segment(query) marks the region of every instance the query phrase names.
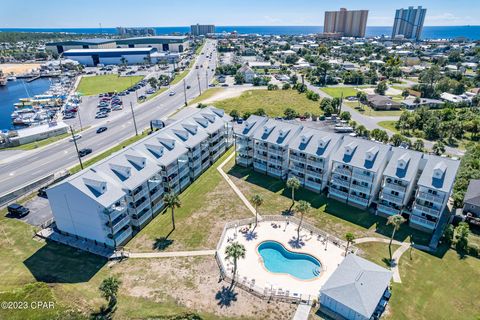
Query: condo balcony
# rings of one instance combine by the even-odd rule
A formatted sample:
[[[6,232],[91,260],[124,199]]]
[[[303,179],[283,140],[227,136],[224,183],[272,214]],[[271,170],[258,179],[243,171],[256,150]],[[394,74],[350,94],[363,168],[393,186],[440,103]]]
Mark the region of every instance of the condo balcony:
[[[162,208],[163,210],[164,205],[164,201],[162,200],[156,203],[152,206],[152,210],[153,214],[154,214],[161,210]]]
[[[349,194],[346,192],[342,191],[338,189],[333,188],[329,188],[329,195],[331,195],[331,196],[346,200],[348,198]]]
[[[131,236],[132,232],[132,228],[129,226],[130,227],[126,228],[122,231],[117,234],[115,234],[113,238],[115,242],[115,245],[118,246],[122,244]]]
[[[422,213],[427,214],[434,217],[439,217],[441,214],[440,210],[438,209],[425,206],[418,203],[415,203],[412,209],[414,209],[412,211],[417,213],[417,215],[421,215]]]
[[[443,204],[445,195],[435,195],[431,193],[418,191],[416,195],[416,198],[426,201],[433,202],[431,203]]]
[[[404,197],[402,196],[397,196],[392,194],[386,193],[382,191],[380,194],[380,199],[400,205],[403,205]]]
[[[130,218],[128,215],[124,215],[122,216],[121,216],[115,220],[106,223],[107,226],[111,227],[112,231],[112,234],[115,234],[121,229],[125,226],[129,224],[130,220]]]
[[[268,148],[265,146],[258,144],[257,143],[254,147],[254,150],[262,151],[264,152],[268,152]]]
[[[282,170],[277,169],[268,167],[267,169],[267,173],[269,173],[276,176],[281,177],[283,176]]]
[[[428,220],[420,216],[414,215],[410,215],[410,224],[415,224],[431,230],[434,230],[436,227],[436,222]]]
[[[351,176],[352,174],[352,172],[351,171],[341,167],[337,167],[335,168],[334,168],[332,172],[340,175]]]
[[[405,193],[406,191],[406,187],[404,186],[393,183],[388,183],[390,182],[385,181],[382,187],[383,188],[387,188],[396,191],[400,193]]]
[[[348,198],[349,203],[350,202],[354,202],[363,206],[368,206],[369,202],[369,200],[352,194],[350,194]]]
[[[237,156],[236,160],[238,164],[246,166],[249,166],[253,161],[253,159],[252,158],[248,158],[239,156]]]
[[[350,182],[339,178],[338,176],[333,176],[330,182],[334,185],[346,187],[348,190],[350,187]]]
[[[276,149],[270,148],[268,149],[268,153],[273,155],[284,156],[284,154],[287,152],[285,151],[280,149]]]
[[[283,159],[273,158],[269,158],[268,161],[270,163],[278,165],[283,166],[285,162]]]
[[[373,180],[374,176],[373,174],[367,175],[356,172],[353,172],[352,177],[357,179],[363,181],[371,183]]]
[[[324,163],[323,159],[318,159],[316,160],[307,160],[307,165],[308,165],[318,168],[323,169],[325,164]]]
[[[362,185],[360,184],[356,184],[352,182],[350,185],[350,189],[353,190],[367,194],[370,194],[371,192],[371,187]]]
[[[393,207],[383,204],[378,204],[377,209],[377,211],[379,211],[385,214],[389,215],[393,215],[400,214],[400,210],[397,209]]]
[[[291,160],[302,163],[306,163],[306,158],[304,157],[302,157],[295,155],[290,154],[290,160]]]
[[[320,182],[310,180],[306,179],[305,182],[305,186],[315,190],[320,190],[322,186],[322,183]]]

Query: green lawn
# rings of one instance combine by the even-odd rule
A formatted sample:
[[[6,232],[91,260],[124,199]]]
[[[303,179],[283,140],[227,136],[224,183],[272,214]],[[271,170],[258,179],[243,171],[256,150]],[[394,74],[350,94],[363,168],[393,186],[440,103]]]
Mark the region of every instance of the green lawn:
[[[216,169],[232,151],[232,149],[222,157],[179,196],[183,207],[175,210],[176,229],[166,240],[165,238],[171,230],[171,211],[169,210],[159,215],[143,229],[127,244],[126,249],[132,251],[146,251],[165,250],[169,251],[203,249],[211,249],[215,248],[225,223],[232,220],[249,217],[252,215],[223,179]]]
[[[203,93],[190,101],[189,102],[190,105],[202,102],[203,101],[212,97],[218,93],[223,91],[226,89],[222,88],[209,88],[208,90],[201,92]]]
[[[396,129],[395,125],[397,121],[382,121],[378,122],[378,125],[382,127],[395,133],[400,133],[399,130]]]
[[[319,101],[313,101],[306,98],[305,94],[301,94],[294,90],[263,90],[250,90],[243,93],[238,97],[215,102],[214,105],[219,108],[224,109],[228,113],[235,109],[241,113],[249,112],[253,113],[260,108],[264,109],[269,117],[283,116],[285,108],[292,108],[300,114],[307,112],[313,113],[318,115],[322,113],[319,106]]]
[[[390,267],[389,261],[390,259],[388,247],[388,244],[384,243],[374,242],[369,242],[365,243],[354,245],[360,250],[359,255],[366,259],[371,261],[383,267],[388,268]],[[401,246],[392,244],[392,254]],[[408,256],[408,250],[405,254],[405,256]]]
[[[105,158],[127,146],[147,136],[149,129],[145,130],[137,136],[134,136],[121,142],[121,143],[85,161],[82,161],[84,168],[85,168]],[[69,169],[70,173],[73,174],[79,172],[81,169],[80,164],[79,164]]]
[[[111,74],[107,75],[101,75],[89,77],[82,77],[82,78],[76,90],[82,94],[87,96],[101,94],[99,93],[114,92],[119,92],[125,90],[133,85],[143,79],[143,76],[119,76],[115,74]]]
[[[319,90],[321,90],[332,97],[336,97],[339,98],[342,96],[342,92],[344,98],[348,96],[356,96],[356,95],[358,91],[353,87],[348,86],[350,87],[324,87]]]

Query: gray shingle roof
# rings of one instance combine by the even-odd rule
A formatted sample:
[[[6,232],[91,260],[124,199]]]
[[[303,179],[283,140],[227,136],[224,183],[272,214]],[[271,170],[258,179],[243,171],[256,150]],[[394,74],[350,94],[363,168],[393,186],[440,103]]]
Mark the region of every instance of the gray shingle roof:
[[[420,162],[424,154],[416,151],[395,147],[391,149],[393,150],[392,156],[389,162],[384,171],[384,175],[408,181],[413,181],[417,173]]]
[[[342,137],[341,135],[329,133],[327,132],[312,128],[305,127],[290,143],[289,148],[302,152],[322,157],[326,157],[330,154],[337,143]]]
[[[253,138],[257,140],[276,144],[280,146],[288,146],[290,141],[302,130],[302,126],[297,125],[278,120],[273,119],[269,119],[264,124],[253,133]]]
[[[477,206],[480,206],[480,179],[476,179],[478,180],[471,180],[468,186],[464,199],[464,203],[466,203]]]
[[[457,171],[459,167],[460,161],[442,157],[431,155],[425,155],[426,162],[425,167],[418,181],[418,185],[424,186],[428,188],[435,189],[444,192],[450,192],[454,182]]]
[[[388,156],[391,147],[377,142],[345,136],[342,144],[338,150],[334,154],[332,160],[350,165],[358,168],[362,168],[373,172],[377,172],[382,164]],[[352,151],[349,155],[347,151],[348,148]],[[369,159],[369,155],[371,155],[372,159]]]
[[[392,276],[392,272],[360,257],[350,253],[344,260],[330,277],[320,290],[320,294],[326,295],[367,318],[371,317],[390,282]]]
[[[252,137],[257,128],[258,128],[267,122],[268,118],[266,117],[259,116],[255,115],[251,115],[247,120],[243,122],[240,126],[234,127],[234,130],[235,134],[251,137]]]

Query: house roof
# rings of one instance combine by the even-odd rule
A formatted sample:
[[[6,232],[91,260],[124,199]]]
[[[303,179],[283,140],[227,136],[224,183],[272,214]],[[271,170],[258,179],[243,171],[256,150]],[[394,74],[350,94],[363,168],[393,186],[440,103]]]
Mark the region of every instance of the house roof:
[[[476,179],[474,180],[470,180],[464,199],[464,203],[470,204],[476,206],[480,206],[480,179]]]
[[[302,152],[313,155],[321,157],[328,157],[336,146],[338,141],[342,139],[341,135],[331,133],[312,128],[305,127],[290,143],[289,148]]]
[[[295,124],[293,124],[283,121],[273,119],[269,119],[253,133],[253,138],[257,140],[276,144],[280,146],[288,146],[292,139],[301,131],[303,127]]]
[[[368,102],[374,105],[379,106],[387,105],[387,104],[395,106],[401,106],[401,103],[394,101],[389,97],[375,94],[376,95],[368,95],[367,98],[368,98]]]
[[[188,148],[199,143],[202,137],[207,137],[210,130],[214,128],[219,128],[232,119],[224,111],[213,107],[209,107],[202,109],[197,109],[185,118],[176,121],[166,127],[111,155],[89,168],[82,171],[63,180],[50,188],[66,183],[70,184],[101,205],[107,207],[119,200],[125,195],[127,190],[132,190],[160,171],[162,166],[167,166],[188,152]],[[201,124],[207,122],[206,128]]]
[[[326,295],[354,311],[362,315],[366,318],[370,318],[377,306],[389,284],[392,276],[392,272],[360,257],[350,253],[343,261],[329,278],[320,291],[320,295]]]
[[[435,189],[444,192],[450,192],[454,182],[457,171],[459,167],[460,161],[448,158],[431,155],[423,155],[426,160],[425,166],[417,184],[431,189]]]
[[[390,146],[377,142],[345,136],[342,144],[338,150],[334,154],[332,158],[335,161],[353,166],[359,168],[365,169],[373,172],[377,172],[382,164],[388,156],[391,148]]]
[[[87,39],[69,40],[54,42],[48,43],[45,45],[50,46],[55,46],[60,45],[64,46],[73,45],[96,45],[109,43],[113,43],[117,40],[115,39],[95,38],[91,38]]]
[[[255,115],[251,115],[250,117],[239,126],[235,126],[234,129],[235,134],[240,135],[251,137],[258,127],[262,125],[267,122],[268,118],[266,117],[259,116]]]
[[[423,154],[419,152],[398,147],[394,147],[392,150],[392,156],[388,164],[385,169],[384,174],[386,176],[394,177],[400,179],[413,182],[418,170]]]

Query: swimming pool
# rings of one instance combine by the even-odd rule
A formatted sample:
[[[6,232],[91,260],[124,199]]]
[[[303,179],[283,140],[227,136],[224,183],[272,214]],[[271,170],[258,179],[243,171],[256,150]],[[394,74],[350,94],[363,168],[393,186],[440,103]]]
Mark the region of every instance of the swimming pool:
[[[281,243],[274,241],[265,241],[260,244],[257,249],[262,258],[265,268],[269,271],[273,273],[289,274],[301,280],[310,280],[319,276],[321,271],[321,264],[319,260],[308,254],[292,252],[286,249]]]

